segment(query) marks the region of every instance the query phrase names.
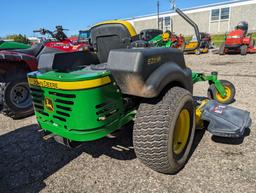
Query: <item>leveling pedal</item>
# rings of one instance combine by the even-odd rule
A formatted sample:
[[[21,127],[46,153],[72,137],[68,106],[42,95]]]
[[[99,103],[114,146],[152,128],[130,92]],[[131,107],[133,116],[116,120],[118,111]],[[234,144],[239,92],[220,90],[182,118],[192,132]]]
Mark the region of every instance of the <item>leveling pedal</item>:
[[[208,100],[204,105],[200,107],[201,115],[201,120],[209,122],[209,124],[207,128],[207,130],[215,136],[224,137],[235,138],[239,138],[244,136],[245,130],[251,126],[252,121],[250,117],[250,113],[247,111],[242,110],[234,107],[221,104],[213,100]]]

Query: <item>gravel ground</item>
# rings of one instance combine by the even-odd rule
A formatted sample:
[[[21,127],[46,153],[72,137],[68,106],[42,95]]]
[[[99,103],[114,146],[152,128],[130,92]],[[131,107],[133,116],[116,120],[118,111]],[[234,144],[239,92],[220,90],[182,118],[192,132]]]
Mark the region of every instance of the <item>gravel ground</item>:
[[[241,55],[220,56],[212,54],[206,54],[200,56],[186,55],[186,62],[193,70],[207,72],[218,70],[221,78],[229,80],[233,82],[237,90],[236,101],[233,105],[250,111],[253,122],[251,130],[243,140],[222,140],[214,138],[207,132],[200,130],[196,132],[196,137],[192,155],[186,167],[176,175],[165,175],[154,172],[140,163],[133,151],[131,135],[133,129],[128,129],[128,132],[121,132],[119,137],[115,139],[105,138],[101,140],[84,144],[83,146],[74,150],[67,149],[51,140],[47,141],[42,141],[42,133],[38,128],[34,117],[15,121],[0,115],[1,124],[0,135],[0,192],[4,193],[11,192],[100,192],[108,193],[119,192],[155,192],[159,193],[166,192],[184,193],[217,192],[222,193],[235,192],[252,193],[256,192],[256,130],[254,121],[256,117],[256,68],[255,63],[256,55],[239,56]],[[194,95],[206,95],[207,83],[198,83],[194,89]]]

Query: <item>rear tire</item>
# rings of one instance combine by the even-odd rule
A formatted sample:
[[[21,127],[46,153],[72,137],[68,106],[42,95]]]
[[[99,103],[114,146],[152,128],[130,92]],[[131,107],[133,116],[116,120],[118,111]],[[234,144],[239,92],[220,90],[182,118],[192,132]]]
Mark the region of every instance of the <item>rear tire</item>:
[[[250,47],[254,47],[255,45],[255,41],[256,40],[252,39],[250,41]]]
[[[195,127],[195,121],[193,101],[191,93],[184,89],[179,87],[174,87],[167,92],[160,101],[157,99],[148,103],[142,103],[139,107],[135,123],[133,134],[133,142],[136,155],[145,165],[158,172],[172,174],[176,173],[184,167],[188,159],[194,137]],[[183,117],[188,119],[180,119]]]
[[[0,84],[0,110],[4,109],[3,108],[3,105],[4,101],[3,103],[4,97],[4,89],[5,91],[6,83],[3,81],[1,81]]]
[[[4,115],[8,116],[14,119],[18,119],[26,117],[31,115],[34,113],[32,101],[30,94],[30,91],[26,76],[26,73],[19,73],[15,75],[11,75],[10,79],[8,82],[2,83],[1,93],[0,93],[3,99],[3,107],[2,111]]]
[[[246,45],[242,45],[240,49],[241,56],[242,55],[247,55],[248,46]]]
[[[222,43],[219,49],[219,55],[225,55],[225,43]]]

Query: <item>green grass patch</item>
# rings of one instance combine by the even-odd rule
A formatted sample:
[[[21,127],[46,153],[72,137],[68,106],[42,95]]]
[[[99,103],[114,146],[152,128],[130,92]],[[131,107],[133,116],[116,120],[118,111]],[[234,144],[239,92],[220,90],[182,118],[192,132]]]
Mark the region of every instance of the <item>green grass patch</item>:
[[[212,37],[212,42],[214,42],[215,46],[218,47],[225,41],[225,35],[223,34],[219,34],[221,35],[214,35],[210,36]]]
[[[252,36],[255,40],[256,39],[256,32],[252,34]]]
[[[219,34],[217,35],[211,35],[212,39],[212,40],[217,48],[218,47],[225,41],[225,34]],[[185,37],[186,42],[187,41],[190,41],[192,38],[192,36],[189,36]],[[252,34],[252,36],[256,41],[256,32]]]
[[[185,36],[185,41],[190,41],[191,40],[193,36]]]

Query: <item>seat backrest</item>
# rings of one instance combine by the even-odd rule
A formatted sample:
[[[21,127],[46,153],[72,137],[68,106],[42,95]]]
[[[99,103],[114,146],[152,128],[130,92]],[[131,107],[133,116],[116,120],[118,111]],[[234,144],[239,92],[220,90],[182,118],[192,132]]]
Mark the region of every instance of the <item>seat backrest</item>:
[[[140,40],[148,41],[161,34],[163,34],[163,31],[162,30],[154,29],[145,29],[141,31],[139,35]]]
[[[45,72],[53,70],[63,72],[71,71],[79,69],[79,68],[93,64],[98,64],[99,62],[96,54],[92,52],[78,51],[80,52],[72,52],[54,53],[50,53],[42,54],[39,59],[38,66],[38,70],[41,71]]]
[[[25,49],[16,49],[11,51],[23,53],[25,54],[32,55],[36,57],[41,51],[44,47],[44,43],[41,42],[41,43],[36,44],[29,48]]]
[[[94,49],[97,53],[99,59],[101,63],[107,62],[108,57],[110,50],[116,49],[127,48],[129,47],[132,41],[132,38],[136,36],[136,32],[134,28],[129,22],[125,21],[117,20],[113,20],[115,21],[111,21],[102,23],[96,25],[91,28],[91,42]]]

